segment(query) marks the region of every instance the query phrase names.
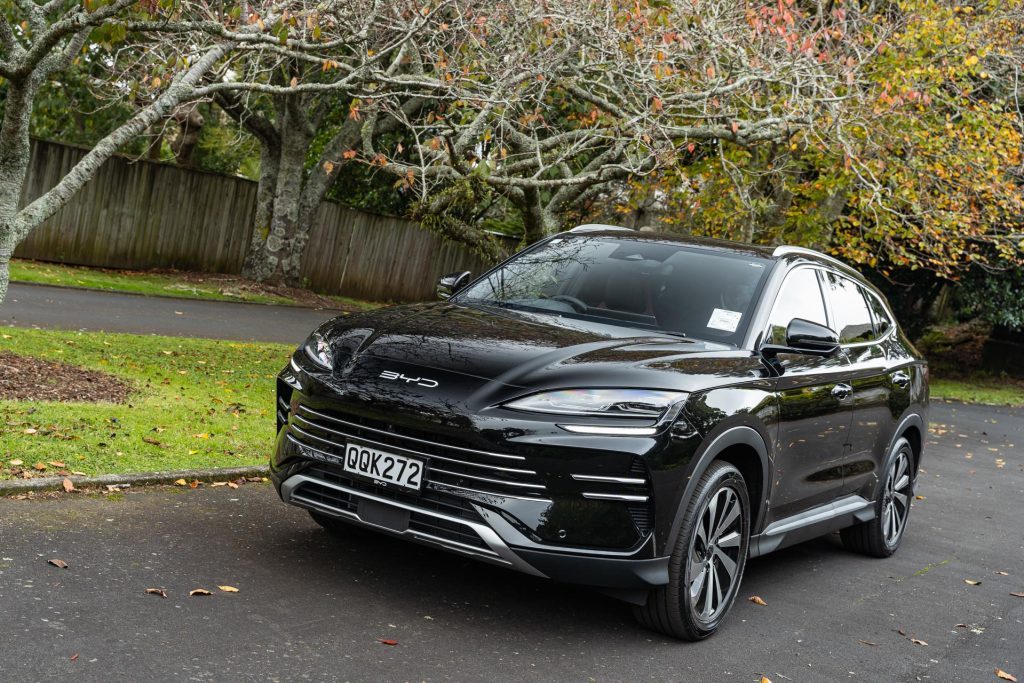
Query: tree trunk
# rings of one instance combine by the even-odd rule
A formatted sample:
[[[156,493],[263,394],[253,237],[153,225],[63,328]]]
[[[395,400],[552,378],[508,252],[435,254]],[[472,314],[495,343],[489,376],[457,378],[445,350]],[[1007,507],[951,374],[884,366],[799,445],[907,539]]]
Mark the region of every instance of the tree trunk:
[[[179,128],[178,133],[171,145],[177,164],[184,166],[193,166],[193,156],[198,145],[201,132],[205,122],[197,104],[192,103],[177,108],[172,117],[178,124]]]
[[[305,161],[311,137],[301,115],[291,115],[297,105],[287,107],[279,127],[280,147],[276,150],[269,150],[261,156],[261,170],[258,207],[253,239],[243,272],[245,276],[272,285],[299,285],[302,251],[308,238],[309,224],[302,219],[300,208],[306,177]],[[277,151],[276,162],[268,158]],[[269,224],[262,223],[269,215]]]
[[[22,81],[10,81],[7,94],[2,124],[0,124],[0,303],[5,300],[9,279],[9,261],[18,242],[22,237],[17,220],[18,209],[30,159],[29,121],[36,88],[32,79]]]

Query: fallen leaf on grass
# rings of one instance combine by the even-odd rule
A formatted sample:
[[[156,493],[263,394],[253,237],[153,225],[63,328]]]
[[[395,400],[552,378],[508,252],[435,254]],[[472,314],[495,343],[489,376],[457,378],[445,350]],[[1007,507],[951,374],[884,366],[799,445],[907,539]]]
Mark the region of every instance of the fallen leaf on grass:
[[[964,582],[969,585],[974,586],[982,585],[981,584],[981,582],[976,580],[969,579],[965,579]]]
[[[64,478],[62,482],[62,486],[65,492],[69,493],[75,491],[74,485],[70,479]]]
[[[143,442],[152,445],[158,446],[162,446],[162,442],[154,438],[146,436],[142,438]]]
[[[759,596],[756,595],[748,597],[748,601],[761,606],[767,606],[767,603]]]
[[[56,461],[49,461],[48,464],[53,467],[58,468],[63,468],[67,466],[64,462]]]
[[[63,569],[68,569],[69,565],[64,561],[60,559],[50,559],[46,562],[51,565]]]
[[[213,594],[211,591],[201,588],[190,591],[189,596],[212,596]]]
[[[203,432],[205,433],[201,433],[193,434],[193,438],[204,439],[209,439],[211,434]]]
[[[928,643],[922,640],[918,639],[912,637],[910,640],[914,645],[928,646]]]
[[[33,465],[34,469],[38,471],[44,471],[48,468],[47,467],[43,462],[38,462]]]
[[[19,459],[14,459],[16,460],[10,460],[9,463],[10,466],[19,466],[23,465],[23,461]]]
[[[996,668],[995,671],[995,675],[999,678],[1003,680],[1011,681],[1011,683],[1015,683],[1018,679],[1016,677],[1000,669]]]
[[[174,481],[174,485],[181,486],[186,486],[189,484],[188,483],[184,478]]]
[[[398,643],[398,641],[390,639],[379,639],[378,642],[385,645],[392,646],[396,646]]]
[[[223,592],[232,593],[238,593],[239,589],[235,587],[228,585],[221,585],[217,588]]]
[[[158,595],[162,598],[167,598],[168,596],[165,589],[157,588],[147,588],[145,591],[146,594]]]
[[[27,428],[23,430],[23,434],[30,435],[36,434],[37,430],[34,428]]]

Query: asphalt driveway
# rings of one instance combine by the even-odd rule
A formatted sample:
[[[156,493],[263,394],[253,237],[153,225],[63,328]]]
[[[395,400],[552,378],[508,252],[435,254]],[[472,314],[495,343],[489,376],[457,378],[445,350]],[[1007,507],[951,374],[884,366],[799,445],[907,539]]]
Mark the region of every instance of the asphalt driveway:
[[[0,326],[11,326],[116,332],[298,344],[320,323],[340,313],[335,311],[286,306],[277,306],[231,302],[179,299],[15,283],[11,283],[6,300],[0,306]]]
[[[752,561],[732,615],[718,635],[698,645],[675,642],[635,626],[626,606],[582,588],[559,585],[361,532],[336,540],[318,529],[302,511],[281,505],[268,484],[196,489],[162,488],[110,496],[72,494],[37,500],[0,500],[0,680],[191,680],[368,680],[759,681],[762,674],[773,681],[996,681],[996,667],[1024,679],[1024,599],[1009,594],[1024,590],[1024,411],[942,404],[934,405],[932,434],[908,533],[899,554],[886,561],[846,553],[831,536]],[[214,591],[211,597],[188,597],[195,587]],[[150,587],[167,589],[168,599],[144,593]],[[68,570],[46,564],[52,557],[68,562]],[[238,593],[221,592],[217,585],[238,587]],[[746,600],[761,595],[767,607]]]

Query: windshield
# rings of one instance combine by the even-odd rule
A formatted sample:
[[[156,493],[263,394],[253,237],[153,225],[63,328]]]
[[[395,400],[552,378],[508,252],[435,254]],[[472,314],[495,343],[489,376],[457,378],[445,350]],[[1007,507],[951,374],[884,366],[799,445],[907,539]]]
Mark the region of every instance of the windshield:
[[[516,257],[455,297],[456,301],[534,312],[735,344],[741,343],[757,295],[770,268],[770,259],[671,242],[623,237],[572,237],[560,237]]]

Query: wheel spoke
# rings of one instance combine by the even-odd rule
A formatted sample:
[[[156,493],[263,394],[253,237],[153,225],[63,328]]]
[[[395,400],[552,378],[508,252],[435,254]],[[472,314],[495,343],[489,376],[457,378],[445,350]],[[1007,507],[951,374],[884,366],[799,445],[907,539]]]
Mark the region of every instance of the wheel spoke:
[[[708,570],[707,566],[702,564],[700,572],[692,579],[690,586],[690,592],[691,600],[695,603],[697,602],[708,575]]]
[[[898,483],[893,487],[898,490],[903,487],[897,482],[900,482],[906,473],[907,467],[907,460],[905,456],[901,454],[898,458],[895,464],[895,476],[892,478]]]
[[[718,542],[723,533],[729,529],[738,518],[740,513],[740,507],[737,496],[730,491],[721,519],[715,531],[711,541]]]
[[[709,502],[708,508],[703,517],[706,520],[705,539],[708,543],[713,540],[713,534],[716,527],[719,493],[716,493]]]
[[[740,535],[739,531],[734,531],[721,537],[718,541],[716,545],[721,548],[738,548],[740,544]]]
[[[892,513],[891,504],[886,504],[886,505],[883,511],[883,534],[886,539],[890,538],[890,532],[892,520]]]
[[[722,567],[727,573],[729,580],[729,586],[731,586],[736,573],[737,563],[717,546],[714,552]]]
[[[898,479],[893,487],[893,492],[894,494],[905,489],[909,485],[910,481],[909,477],[906,475],[904,475]]]
[[[907,495],[902,493],[896,492],[894,495],[894,501],[898,501],[904,510],[905,510],[907,506],[909,499]]]
[[[716,588],[717,577],[713,567],[709,567],[707,571],[707,585],[705,594],[704,607],[701,615],[708,618],[714,611],[712,603],[713,594]]]
[[[715,597],[714,608],[717,612],[723,601],[723,597],[721,581],[716,568],[712,564],[711,570],[711,574],[714,575],[714,587]]]

